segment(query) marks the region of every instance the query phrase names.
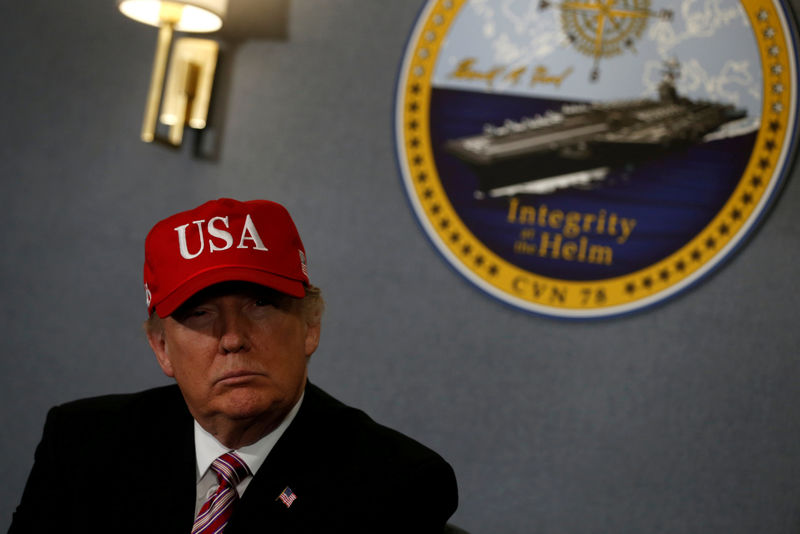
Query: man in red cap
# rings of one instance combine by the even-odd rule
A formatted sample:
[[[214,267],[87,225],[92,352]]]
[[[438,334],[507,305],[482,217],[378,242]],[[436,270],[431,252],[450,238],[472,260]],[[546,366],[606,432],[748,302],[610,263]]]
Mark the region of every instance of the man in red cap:
[[[9,533],[80,532],[248,533],[253,532],[441,532],[457,505],[457,488],[452,468],[436,453],[404,435],[375,423],[364,413],[341,403],[307,381],[307,363],[319,343],[323,302],[319,290],[309,283],[305,250],[289,213],[275,202],[219,199],[163,220],[153,227],[145,242],[144,282],[148,313],[146,334],[161,368],[177,384],[128,395],[107,396],[70,403],[51,409],[22,500],[15,513]]]

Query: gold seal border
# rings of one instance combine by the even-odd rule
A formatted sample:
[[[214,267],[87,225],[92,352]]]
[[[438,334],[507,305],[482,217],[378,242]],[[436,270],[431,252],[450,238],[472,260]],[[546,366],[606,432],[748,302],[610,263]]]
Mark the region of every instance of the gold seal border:
[[[407,48],[398,88],[396,125],[400,164],[408,193],[419,218],[435,245],[462,274],[488,292],[511,304],[533,312],[562,317],[600,317],[632,311],[666,298],[695,281],[725,258],[747,233],[771,200],[790,155],[790,127],[794,124],[796,99],[794,50],[790,48],[789,22],[770,0],[742,0],[742,5],[749,17],[761,56],[763,81],[761,126],[750,159],[734,192],[712,221],[694,238],[668,257],[636,272],[614,278],[578,282],[547,277],[522,269],[497,255],[477,239],[458,216],[441,184],[431,147],[429,114],[432,85],[431,80],[440,49],[452,23],[467,0],[431,0],[420,16]]]

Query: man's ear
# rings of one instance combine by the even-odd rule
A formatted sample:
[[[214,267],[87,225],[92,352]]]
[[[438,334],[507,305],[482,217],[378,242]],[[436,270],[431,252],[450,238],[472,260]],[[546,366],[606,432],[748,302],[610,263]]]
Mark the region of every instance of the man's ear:
[[[310,357],[317,348],[319,344],[321,331],[321,322],[317,322],[314,324],[308,324],[305,339],[305,354],[307,358]]]
[[[148,341],[152,349],[163,372],[170,377],[174,377],[174,372],[166,347],[166,343],[165,334],[163,329],[158,329],[156,330],[148,330],[147,335]]]

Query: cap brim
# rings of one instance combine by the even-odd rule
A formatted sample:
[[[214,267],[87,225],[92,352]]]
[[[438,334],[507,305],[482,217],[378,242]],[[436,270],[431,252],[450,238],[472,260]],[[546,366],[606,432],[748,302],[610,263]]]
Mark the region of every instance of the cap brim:
[[[245,267],[223,266],[201,272],[181,284],[177,288],[161,301],[153,304],[153,310],[162,318],[169,316],[183,303],[198,292],[218,283],[237,281],[253,283],[267,287],[297,298],[305,297],[305,286],[303,281],[284,277],[265,271]]]

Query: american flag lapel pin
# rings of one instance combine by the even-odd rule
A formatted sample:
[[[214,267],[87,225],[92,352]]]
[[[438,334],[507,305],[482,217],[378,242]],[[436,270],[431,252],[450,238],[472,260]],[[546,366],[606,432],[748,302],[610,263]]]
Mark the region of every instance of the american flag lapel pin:
[[[296,499],[297,495],[287,486],[275,500],[281,500],[288,509]]]

